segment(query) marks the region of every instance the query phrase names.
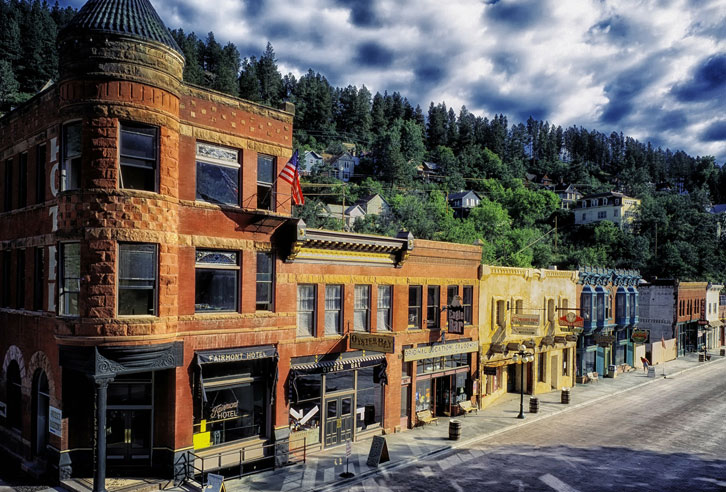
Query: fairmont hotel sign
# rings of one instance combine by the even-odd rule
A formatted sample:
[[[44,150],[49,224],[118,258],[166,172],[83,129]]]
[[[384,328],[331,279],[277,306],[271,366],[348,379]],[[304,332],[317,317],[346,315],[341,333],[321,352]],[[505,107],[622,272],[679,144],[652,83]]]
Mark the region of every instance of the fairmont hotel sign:
[[[404,362],[419,360],[430,358],[465,353],[476,352],[480,349],[477,341],[467,341],[465,342],[459,342],[420,347],[404,350]]]

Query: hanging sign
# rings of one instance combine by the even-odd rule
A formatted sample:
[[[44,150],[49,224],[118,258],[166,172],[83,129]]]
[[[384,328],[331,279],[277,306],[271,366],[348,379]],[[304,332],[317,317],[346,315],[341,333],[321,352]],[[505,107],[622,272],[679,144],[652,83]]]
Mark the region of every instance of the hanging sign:
[[[460,305],[452,305],[447,307],[447,312],[448,332],[454,334],[464,334],[464,326],[465,322],[464,317],[464,307]]]
[[[523,314],[511,314],[511,320],[512,326],[522,327],[523,326],[532,326],[537,327],[540,323],[540,314]]]
[[[385,353],[394,353],[395,347],[395,337],[391,335],[352,332],[349,335],[349,345],[350,349],[367,350]]]
[[[650,332],[650,330],[634,330],[631,335],[631,339],[633,343],[638,343],[643,344],[648,343]]]
[[[386,439],[382,436],[374,436],[371,445],[366,464],[372,467],[376,467],[380,464],[391,460],[390,459]]]
[[[61,437],[62,435],[62,412],[60,409],[50,406],[49,405],[49,410],[48,429],[51,434]]]
[[[563,328],[563,331],[573,331],[575,327],[582,327],[584,319],[573,312],[567,312],[566,314],[558,318],[559,325]]]

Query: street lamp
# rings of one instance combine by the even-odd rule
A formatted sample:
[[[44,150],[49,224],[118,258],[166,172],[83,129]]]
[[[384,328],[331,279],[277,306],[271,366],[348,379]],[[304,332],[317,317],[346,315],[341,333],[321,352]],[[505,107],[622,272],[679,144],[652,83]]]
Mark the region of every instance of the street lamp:
[[[524,364],[530,362],[534,361],[534,354],[531,352],[527,352],[525,346],[520,344],[518,348],[518,352],[513,355],[512,359],[515,363],[522,364],[522,367],[520,369],[520,409],[519,414],[517,418],[521,419],[525,418],[523,411],[524,383]]]

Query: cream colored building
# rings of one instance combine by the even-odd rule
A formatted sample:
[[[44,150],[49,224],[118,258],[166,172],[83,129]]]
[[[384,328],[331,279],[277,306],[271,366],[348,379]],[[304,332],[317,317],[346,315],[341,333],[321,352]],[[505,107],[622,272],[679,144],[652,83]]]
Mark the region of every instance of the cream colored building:
[[[622,229],[627,227],[632,223],[635,218],[635,214],[642,200],[629,197],[617,192],[609,192],[584,196],[577,202],[577,206],[574,210],[575,218],[575,224],[581,225],[599,222],[606,220],[610,221],[617,225]]]
[[[507,392],[520,393],[522,375],[526,394],[535,395],[574,386],[575,376],[575,356],[577,335],[566,326],[560,326],[559,318],[569,313],[577,314],[576,287],[578,276],[577,271],[517,268],[482,265],[480,271],[480,299],[479,306],[481,362],[480,395],[481,406],[486,407]],[[533,354],[534,361],[524,364],[516,364],[513,357],[521,345],[526,346],[526,352]]]
[[[705,328],[707,348],[709,350],[716,349],[719,345],[719,338],[720,328],[722,323],[719,314],[720,293],[724,287],[724,285],[709,283],[707,288],[706,297],[706,304],[705,313],[706,319],[709,323],[709,326]]]

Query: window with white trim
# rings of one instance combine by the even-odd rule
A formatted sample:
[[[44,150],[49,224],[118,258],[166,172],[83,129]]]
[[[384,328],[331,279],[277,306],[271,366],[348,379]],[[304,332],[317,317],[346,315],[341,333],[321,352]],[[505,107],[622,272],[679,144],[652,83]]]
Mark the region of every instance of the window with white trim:
[[[132,123],[121,123],[120,128],[120,164],[119,187],[123,188],[150,191],[156,191],[158,152],[158,128],[151,126]]]
[[[195,273],[195,312],[238,312],[239,286],[239,277],[240,269],[238,252],[232,251],[196,250]]]
[[[240,175],[239,151],[205,143],[198,142],[196,146],[196,199],[207,202],[231,205],[239,205]]]

